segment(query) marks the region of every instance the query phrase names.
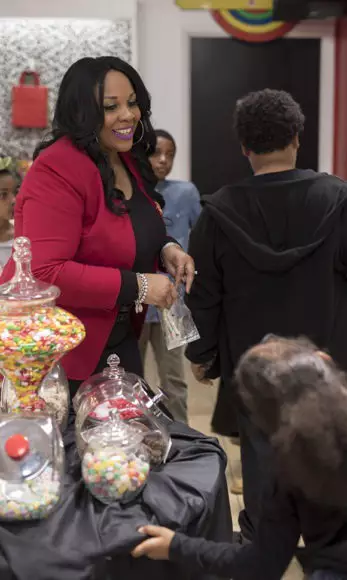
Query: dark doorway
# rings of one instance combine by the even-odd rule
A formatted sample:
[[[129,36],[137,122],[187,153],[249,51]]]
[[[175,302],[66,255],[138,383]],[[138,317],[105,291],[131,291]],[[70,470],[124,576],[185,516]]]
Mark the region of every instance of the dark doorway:
[[[231,183],[250,175],[250,169],[247,161],[241,154],[239,145],[233,133],[232,124],[233,112],[236,100],[251,91],[267,88],[283,89],[291,93],[302,106],[306,117],[306,129],[301,141],[298,167],[317,169],[318,160],[319,112],[320,39],[283,39],[269,43],[259,44],[247,44],[233,39],[193,38],[191,42],[191,112],[192,178],[202,194],[212,193],[224,184]]]

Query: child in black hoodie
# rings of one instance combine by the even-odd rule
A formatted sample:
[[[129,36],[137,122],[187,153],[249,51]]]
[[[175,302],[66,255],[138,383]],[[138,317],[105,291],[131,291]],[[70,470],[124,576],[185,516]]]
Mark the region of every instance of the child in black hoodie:
[[[274,471],[269,475],[267,488],[263,496],[261,515],[258,528],[252,543],[246,545],[213,543],[202,538],[191,538],[164,528],[149,526],[139,529],[140,533],[151,536],[136,547],[133,553],[134,557],[147,556],[153,559],[168,559],[186,564],[194,572],[208,572],[222,578],[237,580],[280,580],[295,553],[301,534],[305,544],[302,562],[310,580],[342,580],[347,578],[347,380],[326,353],[320,352],[307,340],[292,340],[271,336],[247,352],[241,359],[236,374],[238,390],[244,404],[271,451]]]
[[[235,126],[240,144],[253,169],[254,175],[238,183],[225,186],[215,194],[206,197],[203,211],[191,235],[189,253],[195,261],[197,275],[187,300],[201,339],[189,344],[186,353],[196,377],[206,376],[206,367],[210,377],[231,378],[241,355],[270,332],[285,337],[307,336],[321,349],[329,351],[337,364],[347,371],[347,184],[334,176],[318,173],[312,170],[295,168],[305,119],[300,107],[288,93],[267,89],[246,96],[237,103],[235,113]],[[226,380],[222,403],[225,409],[225,425],[219,425],[219,429],[231,426],[230,415],[236,411],[240,436],[245,510],[240,519],[242,534],[250,541],[259,521],[259,507],[267,468],[263,448],[248,417],[238,408],[231,382]]]

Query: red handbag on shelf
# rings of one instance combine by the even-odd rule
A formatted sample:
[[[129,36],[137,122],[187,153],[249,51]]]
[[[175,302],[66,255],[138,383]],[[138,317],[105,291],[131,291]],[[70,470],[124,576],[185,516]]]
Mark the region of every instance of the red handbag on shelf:
[[[12,88],[12,126],[20,128],[46,128],[48,124],[48,87],[40,85],[40,78],[37,72],[25,71],[21,74],[19,85]],[[27,84],[28,75],[33,78],[35,84]]]

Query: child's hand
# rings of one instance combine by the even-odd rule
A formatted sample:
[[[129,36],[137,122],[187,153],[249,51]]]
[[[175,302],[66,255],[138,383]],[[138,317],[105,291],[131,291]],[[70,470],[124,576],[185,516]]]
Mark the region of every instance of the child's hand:
[[[169,560],[169,551],[170,545],[174,536],[174,532],[164,527],[152,526],[145,526],[138,529],[139,532],[145,535],[152,536],[151,538],[144,541],[135,548],[131,553],[134,558],[138,558],[144,556],[154,560]]]

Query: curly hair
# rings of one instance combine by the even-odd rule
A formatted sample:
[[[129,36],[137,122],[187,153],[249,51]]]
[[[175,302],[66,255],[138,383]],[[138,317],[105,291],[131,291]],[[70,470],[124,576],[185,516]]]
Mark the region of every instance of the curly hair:
[[[347,482],[347,383],[346,376],[340,371],[329,357],[325,358],[309,340],[270,337],[267,341],[253,348],[244,355],[240,361],[236,374],[240,395],[254,422],[268,437],[273,450],[281,481],[298,490],[309,499],[324,504],[328,503],[336,506],[347,505],[345,493]]]
[[[293,139],[303,131],[305,118],[300,106],[288,92],[266,89],[261,91],[251,93],[237,101],[234,117],[234,125],[239,140],[245,149],[256,154],[267,154],[285,149],[292,143]]]

